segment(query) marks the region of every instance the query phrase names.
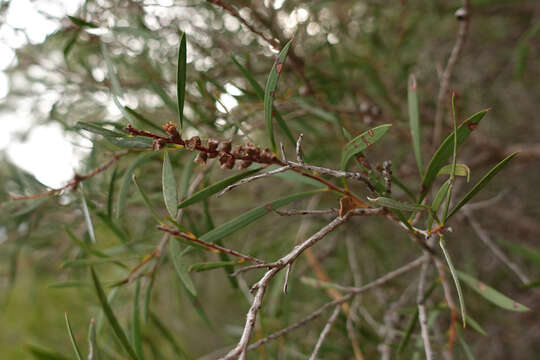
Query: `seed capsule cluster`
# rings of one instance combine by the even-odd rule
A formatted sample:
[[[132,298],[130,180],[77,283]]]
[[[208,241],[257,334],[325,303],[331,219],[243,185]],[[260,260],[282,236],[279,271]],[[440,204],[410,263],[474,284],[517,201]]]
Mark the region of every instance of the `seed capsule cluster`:
[[[269,164],[279,161],[277,157],[267,148],[263,150],[253,144],[239,145],[233,146],[231,140],[221,141],[211,138],[207,140],[205,146],[199,137],[195,136],[185,140],[181,139],[180,135],[174,123],[170,122],[163,126],[164,131],[171,137],[169,141],[159,138],[154,140],[154,150],[160,150],[167,142],[171,142],[182,145],[189,151],[200,151],[193,162],[200,164],[206,164],[208,159],[217,158],[220,164],[222,169],[232,169],[236,164],[239,169],[244,169],[248,167],[253,163],[262,163]]]

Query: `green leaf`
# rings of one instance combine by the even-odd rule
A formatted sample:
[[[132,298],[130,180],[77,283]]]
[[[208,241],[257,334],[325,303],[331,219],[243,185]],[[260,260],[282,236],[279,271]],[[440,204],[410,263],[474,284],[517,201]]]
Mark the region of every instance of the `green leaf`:
[[[65,63],[69,66],[68,61],[68,56],[76,42],[81,32],[81,29],[77,29],[66,43],[66,44],[63,50],[64,59]]]
[[[449,186],[448,191],[446,195],[446,205],[443,212],[442,216],[442,220],[443,224],[446,223],[448,213],[451,201],[455,179],[456,164],[457,158],[457,150],[458,146],[457,133],[457,118],[455,106],[455,93],[453,92],[451,101],[453,120],[453,148],[453,153],[451,167],[449,174]]]
[[[135,184],[137,189],[143,200],[143,201],[158,224],[161,224],[162,222],[159,215],[152,205],[148,197],[140,185],[134,173],[132,176],[133,181]]]
[[[265,93],[263,89],[258,83],[250,72],[239,63],[233,55],[232,57],[232,61],[239,69],[254,90],[257,96],[260,99],[264,101]],[[288,126],[283,118],[277,109],[272,104],[272,112],[278,124],[284,132],[287,137],[295,147],[295,140]]]
[[[169,241],[168,248],[170,257],[172,261],[175,271],[179,278],[182,282],[191,295],[196,296],[197,294],[196,289],[192,281],[185,264],[182,260],[182,254],[179,243],[176,241]]]
[[[461,333],[460,329],[456,329],[457,335],[461,345],[468,360],[476,360],[476,358],[473,353],[469,346],[466,342],[462,334]]]
[[[101,135],[105,137],[109,137],[116,138],[121,137],[125,137],[128,135],[118,132],[114,131],[104,128],[92,123],[84,122],[80,121],[76,123],[76,128],[85,130],[95,134]]]
[[[487,336],[487,334],[485,330],[469,315],[467,315],[465,320],[468,325],[476,331],[481,334],[485,336]]]
[[[36,360],[71,360],[70,358],[66,357],[63,355],[44,348],[35,345],[27,344],[25,346],[31,354]]]
[[[207,262],[203,263],[193,264],[188,267],[188,271],[191,272],[200,272],[224,267],[237,265],[239,263],[236,261],[218,261],[214,262]]]
[[[420,139],[420,131],[419,110],[416,79],[414,74],[410,74],[409,78],[408,91],[408,103],[409,123],[412,139],[414,152],[416,161],[419,171],[420,176],[423,177],[423,168],[421,148]]]
[[[154,313],[150,314],[151,319],[161,334],[163,338],[167,340],[173,349],[176,356],[181,359],[185,359],[187,358],[186,354],[169,330],[166,327],[157,317]]]
[[[501,239],[497,239],[498,242],[512,251],[516,252],[520,254],[527,259],[531,260],[537,264],[540,264],[540,251],[531,247],[526,246]]]
[[[467,274],[457,270],[457,276],[466,284],[479,294],[490,302],[500,307],[511,311],[515,311],[520,312],[529,311],[530,309],[523,305],[507,297],[496,290],[488,286],[482,282]]]
[[[464,328],[465,326],[467,317],[466,315],[466,311],[464,299],[461,288],[457,273],[454,267],[449,254],[446,248],[444,239],[441,235],[439,243],[444,255],[448,265],[455,284],[458,295],[463,323]]]
[[[130,113],[126,111],[124,107],[120,102],[119,98],[123,96],[123,92],[111,61],[109,53],[106,46],[104,42],[100,42],[101,51],[102,53],[107,67],[108,73],[112,87],[112,97],[115,104],[122,114],[131,125],[135,126],[135,122],[133,118]]]
[[[128,106],[124,106],[125,110],[141,123],[153,129],[165,134],[164,130],[159,126],[154,123],[150,120],[145,117]]]
[[[498,172],[502,170],[507,163],[515,156],[520,152],[514,152],[496,165],[476,184],[473,187],[464,197],[450,212],[447,217],[447,219],[453,215],[462,207],[476,195],[480,190],[486,186],[489,182]]]
[[[341,165],[342,169],[346,170],[349,162],[353,157],[363,151],[370,146],[382,138],[392,125],[390,124],[385,124],[373,128],[362,133],[346,144],[343,151]]]
[[[82,354],[81,356],[80,350],[74,336],[69,320],[67,313],[65,313],[65,317],[66,325],[70,339],[72,345],[75,353],[78,360],[82,360]]]
[[[264,97],[264,112],[266,127],[270,141],[271,147],[274,154],[277,150],[274,135],[272,122],[272,118],[273,104],[279,78],[281,72],[290,47],[293,40],[291,39],[283,48],[279,54],[276,61],[273,66],[269,75],[266,85]]]
[[[96,328],[95,323],[93,317],[90,321],[90,323],[88,333],[88,355],[87,359],[90,360],[101,360],[100,351],[98,346],[97,343]]]
[[[81,191],[80,189],[82,204],[83,212],[90,239],[93,244],[96,244],[96,240],[93,223],[88,208],[84,194],[84,192],[81,183]]]
[[[179,121],[180,129],[183,129],[183,113],[185,96],[186,80],[186,34],[183,32],[180,42],[178,54],[177,73],[177,101]]]
[[[129,192],[129,186],[132,180],[132,176],[135,170],[141,165],[145,163],[151,159],[151,157],[155,156],[158,152],[150,152],[148,153],[144,153],[139,155],[126,171],[121,184],[117,201],[116,212],[116,217],[117,219],[121,218]]]
[[[470,174],[471,172],[469,167],[465,164],[456,164],[455,171],[455,175],[458,176],[466,177],[467,182],[469,182],[470,178]],[[448,164],[441,168],[438,174],[438,176],[443,175],[447,175],[451,174],[452,168],[452,164]]]
[[[261,170],[262,167],[257,168],[240,173],[222,180],[216,183],[204,188],[178,204],[178,208],[183,208],[204,200],[224,189],[228,186],[233,184],[244,178],[254,174]]]
[[[69,16],[68,14],[68,18],[75,24],[81,27],[96,28],[100,27],[99,26],[95,24],[91,23],[79,18],[73,16]]]
[[[453,153],[454,143],[454,132],[451,133],[441,144],[430,161],[424,175],[422,186],[422,191],[419,201],[420,203],[428,192],[441,168],[445,166],[448,160]],[[458,127],[456,132],[457,136],[457,146],[461,145],[478,125],[489,110],[488,108],[475,114],[466,120]]]
[[[131,359],[135,360],[139,360],[128,339],[125,333],[120,325],[111,308],[108,302],[98,277],[93,268],[94,267],[90,267],[93,283],[104,313],[115,334],[118,338],[122,346],[126,351]]]
[[[117,146],[121,148],[132,149],[152,149],[153,140],[151,138],[140,136],[134,136],[132,137],[106,137],[105,139],[112,144]]]
[[[445,198],[449,188],[450,183],[449,179],[442,184],[435,197],[432,203],[431,208],[432,211],[430,213],[427,222],[427,229],[431,229],[432,223],[433,225],[434,214],[436,214],[437,213]]]
[[[296,194],[282,198],[262,206],[253,209],[219,226],[200,237],[200,240],[213,243],[233,233],[257,220],[270,212],[279,208],[292,202],[306,197],[311,196],[323,191],[327,189],[317,189],[319,190],[310,191]]]
[[[46,286],[49,288],[55,288],[59,289],[63,288],[82,287],[88,286],[88,284],[84,282],[80,281],[63,281],[61,282],[55,282],[48,285]]]
[[[398,201],[391,198],[383,197],[371,198],[367,197],[368,200],[377,204],[381,206],[403,211],[423,211],[429,209],[429,207],[425,205],[410,203]]]
[[[184,167],[180,181],[180,195],[183,197],[187,196],[189,188],[190,182],[193,172],[194,164],[195,166],[194,160],[197,156],[197,152],[193,152],[189,157],[188,161],[184,161]]]
[[[114,197],[115,183],[117,179],[118,171],[118,166],[116,166],[113,171],[109,184],[107,198],[107,214],[109,219],[112,219],[113,211],[113,201]]]
[[[132,339],[134,346],[135,351],[139,359],[144,359],[142,345],[142,339],[140,319],[139,303],[140,283],[140,279],[141,278],[137,279],[134,294],[133,304],[132,321]]]
[[[164,156],[162,176],[162,180],[163,194],[165,204],[171,218],[174,220],[176,219],[178,212],[178,197],[177,186],[169,156],[167,151],[165,151]]]

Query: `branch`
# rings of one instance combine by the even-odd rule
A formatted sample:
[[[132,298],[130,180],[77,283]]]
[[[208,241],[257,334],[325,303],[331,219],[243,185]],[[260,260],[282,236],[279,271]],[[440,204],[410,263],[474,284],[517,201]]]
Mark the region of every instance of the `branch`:
[[[427,323],[427,318],[424,301],[425,299],[424,292],[425,294],[425,286],[427,271],[429,263],[429,258],[426,254],[426,256],[422,258],[422,264],[418,288],[417,299],[418,312],[419,320],[424,347],[426,356],[426,360],[433,360],[433,355],[429,338]]]
[[[332,327],[339,314],[340,310],[340,306],[336,306],[334,311],[323,329],[316,344],[311,356],[310,355],[310,360],[316,360],[318,352],[319,352],[321,346]]]
[[[86,174],[82,175],[75,173],[72,179],[68,183],[63,186],[59,188],[49,190],[41,193],[29,195],[16,195],[10,194],[10,201],[29,200],[57,194],[69,188],[76,190],[78,186],[81,182],[86,180],[108,169],[112,165],[116,163],[119,159],[121,157],[131,152],[130,150],[125,150],[118,152],[114,153],[112,157],[106,162],[97,167]]]
[[[457,38],[441,78],[441,83],[438,94],[433,135],[433,145],[436,146],[440,140],[442,129],[443,116],[446,108],[446,100],[450,84],[450,81],[454,68],[458,61],[468,33],[470,16],[470,7],[469,0],[463,0],[463,7],[457,10],[455,14],[456,19],[459,21],[459,28]]]

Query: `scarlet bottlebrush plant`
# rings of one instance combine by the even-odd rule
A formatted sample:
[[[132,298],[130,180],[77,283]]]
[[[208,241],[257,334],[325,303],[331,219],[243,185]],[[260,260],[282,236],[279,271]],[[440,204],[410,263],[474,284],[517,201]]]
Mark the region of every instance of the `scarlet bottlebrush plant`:
[[[235,7],[220,1],[209,1],[234,18],[278,52],[263,89],[249,68],[232,58],[241,76],[257,104],[250,115],[262,121],[247,124],[230,113],[232,131],[216,131],[215,120],[196,122],[191,114],[197,111],[198,102],[187,72],[188,41],[184,33],[179,40],[175,102],[154,81],[152,87],[179,119],[172,121],[149,120],[137,110],[121,104],[120,82],[105,42],[97,37],[108,72],[113,97],[125,123],[78,121],[77,131],[91,137],[95,148],[110,150],[109,159],[85,173],[75,175],[64,187],[26,194],[12,194],[11,200],[33,202],[71,191],[81,199],[84,228],[64,227],[73,249],[62,269],[62,281],[53,287],[88,286],[92,291],[92,300],[101,307],[96,318],[90,317],[88,359],[119,358],[126,356],[133,360],[156,358],[193,358],[246,359],[251,351],[265,346],[273,359],[282,351],[271,346],[274,339],[292,347],[297,329],[310,327],[321,331],[306,331],[298,338],[302,351],[311,353],[310,359],[333,357],[325,346],[331,336],[342,349],[336,357],[362,359],[379,356],[384,359],[409,357],[420,348],[430,360],[441,354],[450,360],[458,342],[466,345],[461,328],[466,326],[481,334],[486,332],[473,317],[461,285],[465,285],[502,309],[521,312],[530,309],[466,273],[460,262],[452,260],[460,249],[446,244],[464,231],[460,223],[450,222],[457,213],[464,213],[475,228],[470,202],[518,153],[508,154],[462,195],[457,186],[467,186],[471,171],[466,163],[458,162],[458,151],[489,112],[484,109],[459,122],[455,93],[448,95],[449,78],[456,60],[450,59],[442,80],[440,98],[451,103],[451,132],[440,142],[440,123],[435,123],[433,153],[426,165],[423,159],[428,153],[427,145],[423,145],[416,77],[410,75],[407,96],[409,127],[404,133],[402,123],[346,126],[335,114],[344,113],[316,94],[317,87],[291,41],[284,42],[256,29]],[[404,181],[393,154],[385,153],[383,161],[378,161],[377,150],[384,147],[392,150],[397,142],[382,144],[392,133],[412,139],[411,160],[415,183]],[[376,244],[377,256],[357,252],[358,240],[368,225],[374,223],[384,245]],[[286,109],[291,96],[278,88],[279,79],[295,72],[303,85],[292,111]],[[300,129],[293,128],[287,116],[296,111],[326,117],[319,129],[308,124]],[[68,335],[78,360],[85,357],[74,326],[66,312],[65,319]],[[526,283],[530,282],[517,265],[508,260],[498,245],[487,239],[488,247]],[[340,138],[332,135],[332,155],[319,143],[312,143],[315,134],[323,137],[330,127],[338,129]],[[85,190],[112,168],[105,195]],[[71,18],[79,33],[95,25],[82,19]],[[38,358],[63,358],[31,346],[30,351]],[[466,5],[457,20],[465,32],[469,18]],[[358,114],[378,116],[382,111],[371,104]],[[385,261],[391,255],[397,255],[399,265],[391,269]],[[198,83],[198,93],[221,102]],[[374,301],[363,303],[360,296],[374,292]],[[292,203],[305,205],[303,209],[282,209]],[[127,328],[124,309],[132,311]],[[455,51],[459,55],[464,37],[463,33]],[[317,324],[315,320],[327,315],[325,325]],[[396,112],[391,96],[385,96],[390,107]],[[224,196],[235,188],[238,198]],[[171,351],[163,354],[162,343],[167,343]],[[182,304],[182,315],[175,312],[175,305]],[[325,153],[325,162],[312,154]],[[271,226],[262,219],[273,216]],[[418,347],[411,349],[415,333]],[[395,281],[393,289],[382,287]],[[407,279],[397,287],[399,277]],[[110,326],[101,331],[105,320]],[[399,243],[401,237],[412,241]]]

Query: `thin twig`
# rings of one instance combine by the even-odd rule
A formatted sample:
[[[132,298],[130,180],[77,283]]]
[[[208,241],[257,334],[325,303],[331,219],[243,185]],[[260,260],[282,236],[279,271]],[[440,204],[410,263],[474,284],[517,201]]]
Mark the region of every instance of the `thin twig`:
[[[427,255],[423,257],[418,288],[417,299],[418,313],[421,330],[422,337],[426,356],[426,360],[432,360],[433,358],[427,323],[427,318],[424,301],[425,299],[424,292],[425,294],[425,286],[429,262],[429,258]]]
[[[336,306],[334,312],[333,312],[325,326],[321,332],[318,340],[310,357],[310,360],[314,360],[316,359],[321,346],[332,327],[339,314],[340,310],[340,306]]]
[[[253,343],[248,347],[248,351],[253,350],[273,340],[298,328],[318,318],[322,313],[328,309],[342,304],[350,300],[356,295],[376,287],[380,286],[393,279],[412,270],[421,264],[424,258],[420,257],[412,262],[405,265],[371,282],[340,298],[327,303],[322,306],[306,317],[291,325],[285,328],[275,332],[268,336]]]
[[[302,210],[293,209],[287,210],[274,210],[275,213],[281,216],[285,216],[306,215],[326,215],[330,214],[335,216],[339,214],[339,209],[333,208],[329,208],[331,209],[326,209],[310,210],[306,209]]]
[[[124,156],[131,152],[130,150],[126,150],[113,153],[112,157],[106,162],[95,168],[86,174],[82,175],[76,173],[71,180],[63,186],[59,188],[49,190],[41,193],[29,195],[10,195],[10,200],[28,200],[35,199],[47,196],[55,195],[69,188],[75,190],[81,182],[86,180],[106,170],[118,161],[120,157]]]
[[[168,233],[171,235],[185,239],[189,241],[197,243],[203,246],[212,251],[217,252],[225,253],[253,263],[260,264],[265,264],[264,261],[251,256],[240,253],[234,250],[223,247],[216,244],[207,242],[195,237],[189,235],[185,233],[181,232],[175,230],[162,225],[156,227],[157,229]]]
[[[484,243],[494,254],[495,256],[511,270],[515,273],[518,278],[525,284],[530,282],[529,277],[513,262],[509,259],[506,255],[492,240],[489,235],[476,220],[473,215],[470,211],[466,209],[464,213],[467,219],[478,236]]]
[[[437,146],[441,136],[442,130],[443,116],[446,108],[447,96],[453,71],[458,61],[468,34],[470,14],[470,7],[469,0],[463,0],[463,7],[457,10],[455,14],[456,19],[459,21],[459,26],[457,38],[441,78],[441,83],[438,94],[433,135],[433,146]]]
[[[270,176],[289,170],[292,167],[288,166],[284,166],[277,169],[262,173],[263,174],[259,174],[246,178],[245,178],[233,184],[228,186],[223,190],[217,194],[217,197],[220,197],[226,193],[239,186],[259,179]]]

